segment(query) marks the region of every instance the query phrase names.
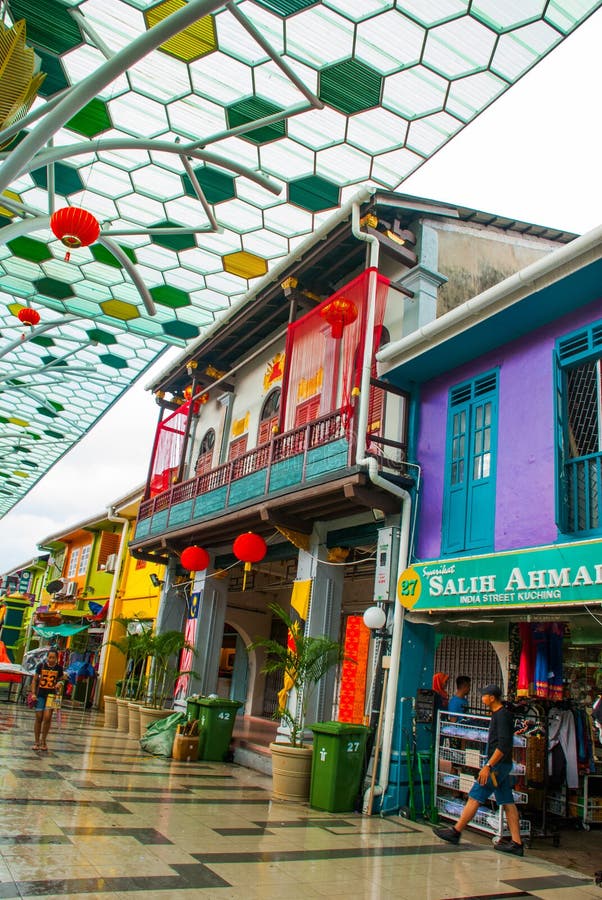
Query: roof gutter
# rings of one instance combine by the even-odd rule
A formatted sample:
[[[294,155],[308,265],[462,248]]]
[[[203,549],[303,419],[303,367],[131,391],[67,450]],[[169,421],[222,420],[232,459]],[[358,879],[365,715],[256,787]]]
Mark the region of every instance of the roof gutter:
[[[390,363],[389,369],[403,364],[418,356],[427,349],[432,349],[480,322],[511,306],[536,291],[540,290],[573,273],[584,266],[602,258],[602,226],[598,226],[590,231],[533,263],[419,329],[379,350],[376,355],[379,362]]]

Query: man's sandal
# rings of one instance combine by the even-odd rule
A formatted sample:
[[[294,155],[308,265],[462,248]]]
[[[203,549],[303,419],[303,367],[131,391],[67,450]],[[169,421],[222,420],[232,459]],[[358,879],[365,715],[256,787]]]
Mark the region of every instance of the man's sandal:
[[[31,749],[35,751],[39,751],[41,748],[38,744],[34,744]]]

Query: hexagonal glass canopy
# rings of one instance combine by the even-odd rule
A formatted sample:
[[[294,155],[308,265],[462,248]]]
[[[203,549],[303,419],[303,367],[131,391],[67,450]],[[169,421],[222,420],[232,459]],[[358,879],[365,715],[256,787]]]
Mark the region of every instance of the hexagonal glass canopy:
[[[4,0],[4,53],[20,62],[0,68],[0,87],[19,85],[0,114],[0,515],[12,507],[169,345],[187,346],[236,302],[243,302],[246,292],[363,185],[392,190],[561,41],[602,4],[596,0],[239,0]],[[81,232],[51,228],[51,214],[69,207],[85,208],[100,223],[99,239],[76,246]],[[24,323],[32,309],[40,322]]]

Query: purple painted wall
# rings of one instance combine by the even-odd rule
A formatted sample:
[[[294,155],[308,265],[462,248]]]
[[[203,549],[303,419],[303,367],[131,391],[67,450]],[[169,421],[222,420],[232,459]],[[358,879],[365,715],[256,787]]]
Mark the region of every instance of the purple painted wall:
[[[448,395],[450,388],[494,368],[499,368],[499,404],[496,488],[495,552],[552,543],[558,538],[555,520],[555,468],[553,366],[553,352],[556,338],[600,319],[600,303],[595,303],[542,329],[454,370],[422,387],[417,459],[424,473],[416,554],[419,559],[435,559],[441,557],[441,528],[445,462]]]

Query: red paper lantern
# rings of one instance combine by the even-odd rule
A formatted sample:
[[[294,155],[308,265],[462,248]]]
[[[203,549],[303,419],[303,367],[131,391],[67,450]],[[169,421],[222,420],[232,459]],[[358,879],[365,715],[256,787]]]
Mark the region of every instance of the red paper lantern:
[[[235,556],[244,563],[243,590],[245,590],[247,574],[251,571],[251,565],[261,561],[265,556],[267,552],[267,546],[265,540],[260,536],[250,531],[237,537],[233,544],[233,551]]]
[[[334,339],[338,339],[342,338],[344,328],[348,325],[353,323],[357,319],[358,313],[357,308],[353,302],[343,297],[333,300],[320,310],[321,317],[325,319],[331,327],[331,335]]]
[[[39,323],[41,317],[38,311],[30,307],[24,307],[19,310],[17,315],[20,321],[26,326],[33,327]]]
[[[209,566],[210,560],[208,552],[204,548],[194,545],[184,549],[181,554],[180,559],[182,566],[189,571],[203,571]]]
[[[68,249],[64,260],[69,261],[71,249],[92,244],[98,239],[100,232],[100,225],[96,218],[89,212],[81,208],[72,206],[57,210],[51,217],[50,224],[52,231]]]

